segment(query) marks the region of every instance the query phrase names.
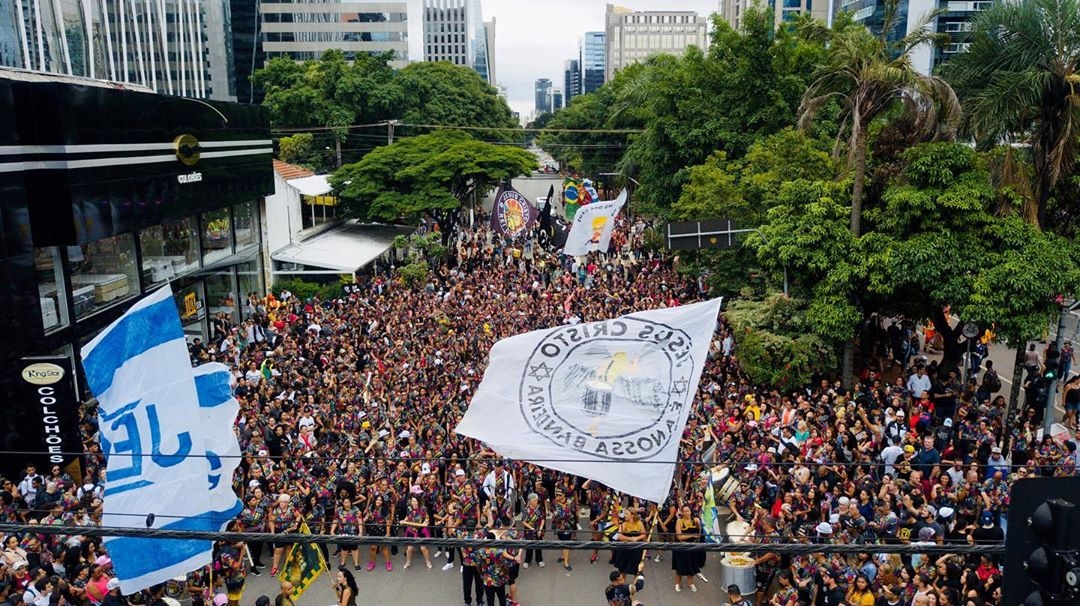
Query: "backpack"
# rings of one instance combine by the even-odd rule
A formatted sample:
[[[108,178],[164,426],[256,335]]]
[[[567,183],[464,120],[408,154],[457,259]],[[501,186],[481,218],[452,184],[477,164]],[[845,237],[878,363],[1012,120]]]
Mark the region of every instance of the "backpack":
[[[986,372],[983,382],[984,386],[992,393],[998,393],[1002,388],[1002,383],[996,371],[992,370]]]

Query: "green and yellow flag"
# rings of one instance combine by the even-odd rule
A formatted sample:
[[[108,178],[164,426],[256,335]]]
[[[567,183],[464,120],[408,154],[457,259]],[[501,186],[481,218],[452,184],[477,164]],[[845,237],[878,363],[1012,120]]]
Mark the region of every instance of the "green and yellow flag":
[[[329,569],[317,544],[304,542],[293,545],[278,576],[279,580],[283,581],[287,580],[292,583],[294,589],[291,597],[295,600],[314,584],[321,574]],[[300,528],[300,534],[311,534],[305,521]]]
[[[581,205],[581,182],[575,178],[569,177],[564,179],[563,202],[564,214],[567,221],[572,223],[577,211]]]

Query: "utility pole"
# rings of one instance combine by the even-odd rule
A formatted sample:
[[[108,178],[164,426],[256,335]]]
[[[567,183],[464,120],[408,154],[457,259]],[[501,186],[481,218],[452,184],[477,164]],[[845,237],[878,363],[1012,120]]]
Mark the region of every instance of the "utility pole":
[[[399,120],[388,120],[384,122],[387,126],[387,145],[392,145],[394,142],[394,129],[397,124],[399,124]]]

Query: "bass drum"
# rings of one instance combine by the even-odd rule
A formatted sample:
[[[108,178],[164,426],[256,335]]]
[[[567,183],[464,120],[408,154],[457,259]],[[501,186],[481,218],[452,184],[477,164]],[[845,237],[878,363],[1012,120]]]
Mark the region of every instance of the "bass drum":
[[[721,559],[720,587],[725,588],[731,585],[736,585],[744,596],[753,596],[756,592],[756,579],[754,559],[744,554],[731,554]]]
[[[727,507],[738,487],[738,482],[730,473],[729,468],[718,466],[711,469],[712,482],[715,502],[718,506],[722,505]]]
[[[726,529],[727,541],[735,543],[750,543],[750,539],[751,529],[749,524],[742,521],[736,520],[728,523]]]
[[[183,595],[186,589],[186,575],[182,575],[166,581],[165,586],[165,595],[171,598],[178,599]]]

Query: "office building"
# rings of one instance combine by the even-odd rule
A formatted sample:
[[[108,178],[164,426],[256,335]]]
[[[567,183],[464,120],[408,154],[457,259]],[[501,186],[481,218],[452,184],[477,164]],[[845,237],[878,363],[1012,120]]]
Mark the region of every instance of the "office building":
[[[551,102],[551,94],[552,84],[550,79],[544,78],[535,80],[535,115],[538,116],[552,111]]]
[[[0,3],[0,66],[132,84],[170,95],[222,100],[236,100],[233,68],[231,8],[229,0],[147,0],[143,2],[116,0],[87,1],[55,0],[51,3],[23,0]]]
[[[459,65],[473,67],[489,84],[494,84],[494,48],[495,20],[486,23],[482,20],[480,0],[423,0],[423,61],[444,61]]]
[[[565,101],[567,107],[573,98],[581,94],[582,77],[580,67],[580,61],[577,59],[570,59],[565,62],[564,67],[564,80],[563,78]]]
[[[76,422],[80,393],[85,393],[85,378],[81,376],[79,349],[144,295],[171,284],[186,337],[210,343],[211,321],[221,313],[237,324],[247,318],[243,304],[249,292],[263,293],[260,200],[273,190],[272,147],[267,109],[258,106],[187,99],[144,92],[124,84],[0,69],[0,205],[3,237],[0,252],[0,298],[3,302],[7,345],[0,353],[0,393],[8,450],[47,453],[36,462],[67,465],[81,448]],[[35,363],[63,369],[55,384],[57,417],[44,415],[25,371]],[[0,457],[0,467],[23,466],[26,458]]]
[[[692,45],[706,50],[708,43],[708,19],[690,11],[656,11],[636,12],[629,9],[608,4],[606,12],[606,55],[605,80],[610,80],[620,68],[658,54],[680,55]]]
[[[304,0],[261,0],[258,5],[262,46],[266,58],[287,57],[299,61],[317,59],[327,50],[335,49],[343,51],[348,58],[360,53],[391,53],[390,65],[401,67],[407,64],[410,54],[410,4],[409,0],[395,0],[379,2],[364,1],[341,3],[320,2]]]
[[[608,52],[606,42],[608,35],[604,32],[586,32],[581,41],[579,52],[579,61],[581,72],[581,93],[586,94],[594,92],[608,80],[607,71]]]
[[[830,22],[830,11],[834,5],[833,1],[828,2],[809,0],[784,0],[768,2],[767,9],[773,12],[774,24],[778,26],[783,23],[792,21],[801,14],[808,13],[822,22]],[[721,0],[719,7],[719,14],[724,19],[736,30],[741,29],[743,16],[751,8],[761,4],[755,0]]]
[[[993,5],[993,0],[955,1],[940,3],[930,0],[901,0],[898,11],[899,19],[895,30],[890,36],[899,37],[914,32],[921,17],[939,8],[944,10],[931,22],[930,27],[940,34],[947,34],[951,41],[939,48],[924,44],[911,51],[911,63],[920,73],[930,74],[941,64],[968,47],[967,36],[971,30],[973,18],[977,13]],[[837,11],[850,11],[856,21],[863,24],[877,34],[883,27],[885,11],[885,0],[843,0],[835,6]]]
[[[562,109],[564,106],[564,98],[563,91],[558,88],[553,88],[551,94],[551,101],[550,106],[552,111],[556,111]]]

